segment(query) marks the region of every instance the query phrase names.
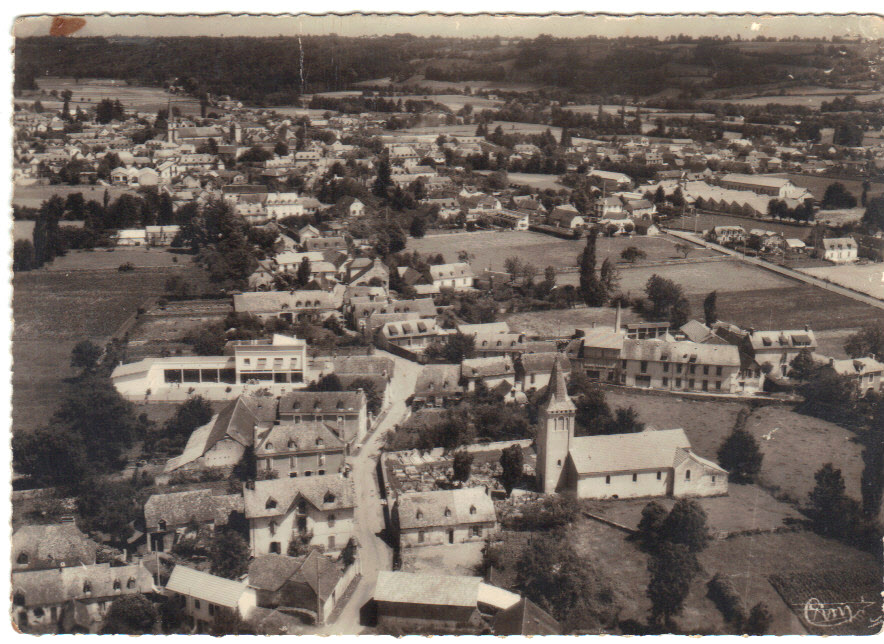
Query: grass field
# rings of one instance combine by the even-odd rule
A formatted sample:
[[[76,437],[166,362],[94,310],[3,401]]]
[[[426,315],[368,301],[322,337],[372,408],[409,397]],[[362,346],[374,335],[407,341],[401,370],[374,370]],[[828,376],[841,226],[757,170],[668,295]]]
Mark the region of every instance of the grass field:
[[[142,247],[121,247],[108,249],[99,248],[92,251],[82,250],[69,251],[65,256],[57,258],[46,267],[47,271],[96,270],[116,270],[121,264],[130,263],[137,268],[172,268],[178,266],[185,267],[193,264],[191,255],[171,252],[167,249]]]
[[[570,193],[571,189],[558,182],[559,175],[543,174],[519,173],[510,172],[507,177],[511,186],[526,186],[533,189],[544,190],[550,189],[556,191],[563,190]],[[475,173],[486,175],[491,174],[491,170],[480,170]]]
[[[458,252],[464,250],[473,253],[476,259],[470,263],[477,272],[484,269],[503,270],[504,260],[511,256],[517,256],[542,270],[550,265],[558,269],[578,266],[578,258],[585,246],[585,241],[562,239],[534,232],[498,231],[477,232],[429,236],[419,239],[408,239],[408,250],[416,250],[421,253],[442,253],[447,261],[456,261]],[[630,238],[624,237],[599,237],[597,241],[597,260],[599,265],[608,257],[619,262],[621,251],[630,246],[635,246],[646,252],[648,258],[636,264],[681,258],[674,246],[680,241],[668,236],[646,237],[635,236]],[[697,248],[688,256],[692,258],[718,255],[713,251]],[[562,284],[567,284],[572,276],[560,275],[557,281]]]
[[[128,272],[118,272],[115,264],[113,270],[73,271],[68,272],[43,270],[16,274],[13,278],[13,431],[27,431],[45,422],[50,417],[62,395],[63,380],[74,374],[69,366],[70,352],[76,343],[87,338],[102,346],[119,326],[147,297],[161,294],[169,270],[141,269]],[[197,280],[204,279],[202,271],[189,264],[181,269],[187,276]]]
[[[787,238],[794,238],[805,240],[811,235],[811,227],[775,222],[771,222],[748,218],[720,214],[700,213],[696,216],[676,217],[665,221],[664,225],[669,228],[700,232],[718,226],[741,226],[747,231],[754,229],[768,230],[782,234]]]
[[[868,294],[876,298],[884,300],[884,264],[878,263],[871,263],[863,265],[843,265],[801,269],[801,271],[810,275],[828,280],[836,284],[842,285]]]
[[[31,240],[33,239],[33,232],[36,222],[35,220],[15,220],[13,223],[13,239],[16,240],[22,239]],[[85,222],[81,221],[75,221],[60,221],[60,227],[68,226],[82,228]]]
[[[136,194],[135,191],[114,186],[102,186],[80,185],[73,186],[65,185],[21,185],[15,184],[13,188],[12,204],[21,206],[37,208],[55,194],[65,199],[70,194],[80,192],[86,201],[93,200],[101,203],[106,189],[110,198],[114,200],[123,194]]]
[[[840,183],[852,194],[859,200],[862,193],[862,181],[858,180],[844,179],[839,179],[830,177],[791,173],[781,173],[772,176],[788,178],[795,185],[809,190],[817,200],[822,200],[827,187],[835,182]],[[884,183],[878,182],[870,183],[868,196],[870,198],[884,193]],[[822,217],[826,213],[820,213]]]
[[[37,86],[48,93],[55,89],[59,94],[64,90],[70,90],[73,94],[71,105],[72,111],[78,106],[85,110],[93,107],[104,99],[119,100],[127,110],[133,110],[145,112],[154,112],[167,108],[169,100],[185,114],[200,115],[199,100],[170,94],[160,87],[128,86],[124,81],[83,79],[77,82],[72,78],[46,77],[37,78]],[[56,108],[55,102],[39,97],[45,108]],[[62,104],[59,100],[56,107],[61,108]]]

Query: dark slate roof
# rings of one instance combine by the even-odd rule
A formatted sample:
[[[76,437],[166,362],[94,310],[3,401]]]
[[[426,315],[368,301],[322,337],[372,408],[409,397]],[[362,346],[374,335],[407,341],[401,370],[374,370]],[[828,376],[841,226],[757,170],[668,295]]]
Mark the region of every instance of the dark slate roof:
[[[157,528],[161,519],[171,526],[186,524],[193,520],[200,524],[212,522],[218,525],[225,525],[231,511],[242,511],[242,497],[238,495],[213,496],[210,489],[202,489],[164,494],[156,494],[149,497],[144,506],[145,525],[149,529]]]
[[[496,614],[492,626],[493,633],[498,636],[521,635],[525,636],[538,635],[562,635],[561,625],[550,615],[544,611],[529,599],[524,598],[513,606]]]
[[[355,503],[355,492],[352,479],[333,474],[317,476],[255,481],[254,489],[244,488],[245,511],[247,518],[268,517],[286,515],[298,497],[302,497],[317,509],[330,510],[353,508]],[[268,507],[270,500],[275,502]]]
[[[99,545],[79,530],[74,523],[51,525],[33,525],[23,526],[12,535],[12,565],[14,569],[25,568],[34,569],[89,564],[94,564]],[[27,555],[27,563],[18,564],[18,560],[22,554]]]
[[[329,392],[320,392],[298,391],[285,394],[280,398],[278,410],[280,414],[292,414],[296,413],[311,414],[331,414],[344,412],[358,412],[366,403],[365,394],[351,391]]]
[[[29,607],[55,605],[78,599],[112,597],[119,594],[148,593],[153,589],[153,580],[147,569],[140,565],[113,567],[106,563],[84,566],[77,566],[44,570],[14,572],[12,576],[13,593],[22,593],[25,605]],[[115,582],[119,582],[119,588],[115,588]]]
[[[339,565],[328,557],[312,549],[307,555],[298,558],[272,554],[259,556],[249,564],[248,577],[249,585],[255,589],[276,592],[288,581],[305,583],[318,595],[323,602],[329,597],[342,576],[342,572]]]
[[[243,395],[233,401],[223,409],[216,419],[206,443],[206,452],[218,442],[228,436],[244,446],[252,445],[254,441],[254,430],[257,425],[263,423],[271,423],[275,420],[277,401],[275,397],[263,396],[247,396]]]

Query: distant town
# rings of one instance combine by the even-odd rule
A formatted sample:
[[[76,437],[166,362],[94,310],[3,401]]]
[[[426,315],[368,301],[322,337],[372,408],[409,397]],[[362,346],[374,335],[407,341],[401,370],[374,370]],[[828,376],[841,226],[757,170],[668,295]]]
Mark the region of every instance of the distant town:
[[[398,36],[377,42],[397,60],[351,61],[372,39],[280,39],[280,46],[315,58],[341,47],[342,59],[309,79],[246,82],[243,69],[273,38],[240,46],[243,65],[219,81],[195,57],[187,71],[144,81],[142,53],[157,57],[155,76],[173,67],[173,54],[208,47],[201,39],[28,38],[17,42],[13,124],[14,292],[12,622],[23,633],[230,634],[838,634],[867,635],[880,631],[884,472],[884,102],[875,59],[881,40],[573,40],[552,38],[461,41]],[[605,53],[593,83],[511,76],[582,48]],[[666,57],[657,79],[624,81],[611,71],[654,54]],[[410,54],[424,66],[371,77]],[[813,601],[849,608],[850,619],[835,619]],[[100,75],[97,61],[114,55],[118,68]],[[739,64],[764,64],[741,78]]]

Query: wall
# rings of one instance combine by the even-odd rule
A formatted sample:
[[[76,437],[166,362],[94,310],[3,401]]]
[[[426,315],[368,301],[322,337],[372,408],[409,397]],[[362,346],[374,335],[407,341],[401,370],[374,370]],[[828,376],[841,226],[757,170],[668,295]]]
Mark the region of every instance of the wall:
[[[334,535],[335,541],[334,551],[338,551],[344,547],[353,533],[353,509],[341,509],[327,512],[318,510],[307,503],[307,532],[312,532],[311,545],[319,545],[329,551],[329,537]],[[286,516],[250,519],[250,544],[253,555],[270,554],[270,543],[280,542],[280,554],[286,554],[293,535],[297,533],[296,513],[293,508]],[[335,525],[330,527],[327,523],[328,514],[335,514]],[[269,525],[274,518],[277,522],[275,534],[271,535]]]
[[[661,470],[645,471],[634,472],[637,480],[632,481],[633,471],[610,475],[610,483],[606,483],[606,474],[597,475],[579,476],[577,482],[577,494],[579,498],[610,498],[616,496],[620,498],[625,498],[655,496],[667,496],[671,489],[673,473],[670,467]],[[657,471],[661,472],[661,479],[657,479]]]
[[[698,462],[688,458],[674,469],[674,477],[672,494],[677,497],[686,496],[710,496],[727,494],[728,484],[727,475],[715,470],[710,469]],[[686,478],[686,473],[689,469],[691,473],[690,482]]]
[[[445,526],[417,529],[412,529],[400,531],[400,546],[405,547],[416,547],[436,545],[449,545],[449,530],[454,530],[454,544],[482,541],[490,534],[496,531],[497,527],[495,522],[485,522],[476,524],[463,524],[455,526]],[[480,528],[480,536],[473,536],[472,529],[475,525]],[[424,532],[424,541],[420,543],[419,532]]]
[[[717,376],[718,365],[708,365],[708,374],[704,374],[704,365],[700,364],[666,363],[649,361],[645,372],[641,372],[641,362],[637,360],[627,360],[626,364],[624,385],[672,390],[705,391],[712,393],[732,393],[735,388],[735,379],[739,372],[739,366],[721,366],[722,374]],[[650,377],[650,384],[643,384],[636,378]],[[708,390],[703,390],[703,384],[705,380],[708,384]],[[668,371],[664,371],[664,364],[668,364]],[[719,390],[715,384],[719,382],[722,384]],[[695,373],[690,372],[691,366],[695,367]],[[694,386],[690,387],[690,380],[694,380]],[[677,370],[680,364],[682,368],[680,374]],[[668,379],[667,384],[662,383],[664,378]],[[681,378],[681,386],[676,382]]]

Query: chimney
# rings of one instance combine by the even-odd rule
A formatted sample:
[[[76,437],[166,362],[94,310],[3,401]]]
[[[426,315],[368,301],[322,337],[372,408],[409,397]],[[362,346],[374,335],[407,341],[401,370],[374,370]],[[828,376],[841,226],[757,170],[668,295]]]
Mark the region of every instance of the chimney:
[[[245,482],[245,488],[250,490],[254,490],[255,488],[255,482],[254,480],[250,480]]]
[[[615,333],[619,333],[622,323],[622,315],[620,302],[618,299],[615,318],[614,329]]]
[[[748,328],[749,334],[750,337],[754,335],[755,331],[756,330],[752,327]]]
[[[808,324],[806,324],[804,325],[804,329],[806,332],[810,332],[810,328]]]
[[[835,359],[831,357],[829,359],[829,366],[834,366]]]

